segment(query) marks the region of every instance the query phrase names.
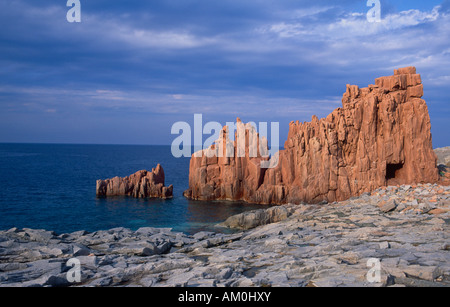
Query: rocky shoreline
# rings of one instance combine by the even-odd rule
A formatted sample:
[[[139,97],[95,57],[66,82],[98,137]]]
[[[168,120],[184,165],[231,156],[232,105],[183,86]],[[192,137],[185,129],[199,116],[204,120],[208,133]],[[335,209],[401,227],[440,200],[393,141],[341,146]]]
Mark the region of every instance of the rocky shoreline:
[[[51,231],[15,228],[0,232],[0,287],[59,286],[123,286],[164,287],[185,286],[189,287],[300,286],[450,286],[450,243],[449,238],[450,208],[450,187],[429,184],[387,187],[341,202],[318,205],[288,205],[253,211],[230,219],[222,225],[248,229],[231,234],[203,232],[192,235],[174,232],[169,229],[143,228],[134,231],[123,228],[118,228],[90,233],[83,231],[59,235]],[[80,282],[70,282],[67,277],[74,271],[70,259],[79,261]],[[379,279],[373,280],[366,278],[373,268],[368,264],[379,261]],[[251,225],[245,224],[246,220],[261,221]]]

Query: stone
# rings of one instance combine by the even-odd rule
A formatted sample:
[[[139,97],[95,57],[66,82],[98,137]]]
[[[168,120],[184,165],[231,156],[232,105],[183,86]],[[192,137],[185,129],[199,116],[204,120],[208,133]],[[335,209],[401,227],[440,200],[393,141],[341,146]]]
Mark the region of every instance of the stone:
[[[260,226],[278,222],[287,219],[291,214],[292,216],[292,211],[288,209],[284,206],[278,207],[272,207],[268,209],[263,209],[250,211],[229,217],[225,222],[219,224],[219,226],[231,228],[243,229],[248,230]]]
[[[160,244],[156,247],[156,253],[159,254],[164,254],[170,251],[171,247],[171,243],[166,241]]]
[[[434,150],[437,156],[437,164],[440,165],[444,165],[448,166],[449,165],[446,165],[450,163],[450,146],[448,147],[438,148]]]
[[[22,270],[27,268],[27,265],[22,263],[0,263],[0,272],[5,272],[18,270]]]
[[[83,269],[89,268],[90,269],[96,269],[98,266],[98,257],[96,256],[80,256],[76,257],[80,262]]]
[[[106,287],[110,286],[112,282],[112,278],[110,277],[103,277],[96,279],[90,282],[85,286],[89,287]]]
[[[419,203],[418,209],[421,210],[422,213],[427,213],[433,209],[434,209],[432,205],[425,203],[421,203],[420,205]]]
[[[158,283],[159,279],[154,277],[145,277],[141,279],[139,283],[144,287],[150,287],[154,286]]]
[[[286,241],[283,240],[279,238],[271,238],[266,240],[265,240],[264,244],[266,245],[264,246],[280,246],[284,247],[286,245]]]
[[[141,242],[132,242],[128,243],[120,244],[111,249],[113,254],[118,254],[144,256],[151,256],[157,254],[159,254],[158,249],[156,245],[150,242],[143,241]]]
[[[134,174],[124,178],[116,177],[104,180],[97,180],[96,191],[97,196],[131,196],[137,198],[161,198],[163,199],[172,198],[173,194],[173,186],[165,187],[165,175],[162,167],[159,163],[151,172],[144,170],[139,171]]]
[[[20,282],[22,283],[27,281],[38,280],[35,284],[39,284],[42,286],[45,284],[50,276],[57,276],[63,272],[61,270],[63,262],[59,260],[56,261],[47,259],[45,260],[40,260],[27,262],[27,268],[20,268],[18,272],[14,271],[9,272],[8,279],[8,283]],[[39,279],[43,277],[47,278]]]
[[[37,250],[27,250],[20,255],[20,256],[28,261],[35,261],[43,259],[43,256],[41,252]]]
[[[67,279],[65,275],[66,274],[58,274],[60,275],[55,275],[49,276],[47,280],[44,283],[45,286],[56,287],[66,287],[70,285],[71,284]]]
[[[449,211],[447,209],[443,209],[437,208],[435,209],[433,209],[427,212],[430,214],[435,215],[437,215],[443,214]]]
[[[140,227],[142,228],[137,229],[135,233],[140,236],[149,237],[155,234],[159,234],[160,232],[161,231],[157,228],[149,227]]]
[[[391,200],[385,203],[380,206],[380,210],[385,213],[387,213],[396,209],[397,205],[398,204],[394,201],[396,200]]]
[[[406,206],[408,205],[404,203],[400,203],[396,208],[397,211],[401,211],[406,209],[410,207],[412,206],[410,205],[411,206]]]
[[[411,265],[409,266],[401,269],[406,275],[408,277],[412,277],[427,280],[429,281],[433,281],[442,274],[442,270],[438,267],[428,266]]]
[[[359,263],[360,258],[358,254],[351,252],[347,252],[342,255],[338,256],[337,259],[338,263],[343,263],[349,265],[354,265]]]
[[[55,247],[48,246],[46,246],[42,248],[41,247],[40,252],[48,257],[53,258],[55,258],[62,255],[64,253],[63,250],[63,249],[67,251],[68,249],[61,247],[53,246]]]
[[[89,234],[87,231],[81,230],[82,231],[78,231],[68,234],[63,234],[58,237],[62,239],[72,240],[76,240],[83,236],[85,236]]]
[[[426,102],[422,99],[423,89],[420,76],[416,72],[414,67],[395,69],[395,75],[376,79],[375,86],[364,88],[348,84],[342,99],[342,107],[335,110],[325,118],[319,120],[315,115],[309,123],[290,122],[289,133],[283,149],[271,157],[271,168],[267,167],[267,140],[259,137],[252,125],[237,120],[234,141],[231,141],[229,127],[225,126],[221,131],[219,139],[211,147],[193,154],[190,162],[189,181],[189,189],[184,192],[185,197],[198,200],[241,200],[257,204],[320,203],[342,201],[377,189],[384,186],[411,185],[418,183],[436,183],[441,180],[436,164],[437,158],[432,146],[431,125]],[[233,152],[233,156],[226,156],[227,151]],[[216,155],[213,159],[211,153]]]
[[[200,232],[199,232],[193,235],[193,238],[196,240],[204,240],[211,237],[215,235],[215,233],[214,232],[210,232],[202,231]]]
[[[18,227],[13,227],[6,231],[7,234],[12,233],[16,233],[20,232],[20,229],[16,228]]]
[[[80,256],[87,256],[91,254],[91,250],[85,246],[84,246],[80,244],[74,244],[73,247],[73,256],[77,257]]]
[[[381,248],[379,249],[387,249],[391,247],[389,243],[390,242],[381,242],[379,247]]]
[[[23,230],[25,235],[27,236],[28,240],[33,241],[45,243],[47,243],[52,239],[56,238],[56,234],[52,231],[48,231],[39,229],[40,230],[24,228]]]

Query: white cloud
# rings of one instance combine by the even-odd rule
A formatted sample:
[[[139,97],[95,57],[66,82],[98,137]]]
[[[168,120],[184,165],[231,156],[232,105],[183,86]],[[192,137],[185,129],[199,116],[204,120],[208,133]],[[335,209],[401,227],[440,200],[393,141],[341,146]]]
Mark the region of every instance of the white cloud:
[[[294,10],[291,12],[283,12],[284,17],[295,18],[311,17],[319,14],[324,13],[336,7],[334,6],[322,6],[318,7],[316,6],[314,7],[308,7]]]
[[[438,5],[430,12],[425,12],[418,10],[412,10],[404,11],[394,14],[390,14],[386,16],[382,16],[382,22],[368,22],[364,14],[356,12],[350,13],[336,20],[323,20],[318,23],[303,23],[300,21],[288,22],[284,21],[270,25],[266,28],[270,32],[276,33],[279,37],[283,38],[309,36],[321,37],[325,39],[335,40],[362,36],[375,35],[389,31],[396,30],[429,22],[435,22],[440,16]]]
[[[143,47],[147,48],[152,47],[171,49],[190,48],[205,46],[214,42],[214,38],[205,38],[199,37],[187,31],[177,31],[173,30],[169,31],[159,31],[148,29],[136,29],[128,26],[113,24],[115,35],[111,38],[118,40],[122,43],[128,44],[132,46]]]
[[[172,97],[173,99],[177,100],[181,100],[185,97],[183,95],[179,94],[173,94]]]
[[[427,79],[427,85],[440,86],[448,86],[450,83],[450,76],[448,75],[445,75],[441,76],[431,77]]]
[[[438,19],[439,15],[438,7],[436,7],[430,12],[424,12],[417,10],[413,10],[403,11],[396,14],[392,14],[382,17],[381,22],[368,22],[365,17],[351,15],[338,21],[328,25],[328,33],[332,34],[335,38],[351,36],[361,36],[374,35],[388,31],[399,30],[407,27],[416,26],[424,23],[436,21]]]
[[[60,110],[67,112],[78,111],[84,112],[91,109],[102,110],[110,110],[125,109],[131,112],[145,112],[157,114],[192,114],[197,113],[238,116],[244,114],[252,114],[252,116],[284,116],[288,115],[293,118],[299,118],[307,116],[312,113],[320,112],[327,113],[340,106],[341,102],[341,97],[329,97],[325,99],[311,99],[280,97],[269,97],[267,92],[256,92],[252,94],[236,91],[232,92],[226,91],[210,91],[197,94],[185,94],[181,93],[171,95],[152,93],[145,91],[129,91],[125,92],[105,89],[87,90],[44,88],[36,87],[32,88],[26,87],[0,87],[0,94],[4,92],[13,93],[18,97],[17,101],[24,101],[21,107],[34,111],[38,110],[48,113],[55,113]]]
[[[34,29],[39,35],[37,36],[30,31],[11,29],[19,38],[30,40],[67,40],[85,42],[95,45],[104,46],[108,45],[117,47],[146,48],[178,49],[199,47],[214,43],[214,37],[205,37],[199,36],[185,29],[169,28],[161,29],[150,26],[150,22],[145,26],[138,26],[121,18],[127,15],[118,16],[104,15],[98,12],[92,13],[88,10],[82,10],[82,22],[77,24],[67,22],[65,17],[67,12],[65,5],[39,6],[33,6],[20,0],[16,0],[6,5],[0,3],[0,18],[15,16],[22,25],[23,29]],[[5,23],[6,32],[11,24]]]

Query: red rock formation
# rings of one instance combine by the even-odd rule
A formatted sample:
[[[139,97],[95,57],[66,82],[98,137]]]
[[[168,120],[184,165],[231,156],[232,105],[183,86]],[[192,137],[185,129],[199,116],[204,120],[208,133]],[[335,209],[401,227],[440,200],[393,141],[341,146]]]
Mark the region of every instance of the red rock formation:
[[[156,168],[152,169],[152,173],[145,170],[138,171],[134,174],[124,178],[116,177],[105,180],[97,180],[96,190],[97,196],[131,196],[137,198],[171,198],[173,194],[173,186],[165,187],[164,185],[165,177],[163,169],[159,163]]]
[[[375,84],[361,89],[354,85],[348,85],[342,99],[343,107],[335,110],[325,118],[319,119],[315,116],[307,123],[291,122],[288,137],[283,150],[279,151],[279,162],[276,168],[264,170],[260,166],[261,157],[250,158],[247,149],[245,157],[220,158],[192,157],[190,167],[189,190],[185,191],[185,197],[202,200],[222,199],[241,200],[254,203],[269,204],[297,203],[304,202],[313,203],[338,201],[372,191],[382,186],[390,185],[435,182],[439,181],[439,174],[436,165],[436,156],[432,148],[431,126],[426,102],[420,98],[424,95],[420,76],[414,67],[395,69],[394,76],[382,77],[375,80]],[[248,137],[246,133],[246,146],[248,146]],[[207,150],[215,150],[214,146]]]
[[[259,147],[260,138],[256,131],[250,124],[244,125],[238,117],[236,125],[238,131],[244,131],[245,134],[241,137],[236,131],[234,143],[230,141],[228,127],[226,126],[222,129],[220,138],[216,143],[209,148],[202,151],[200,157],[196,157],[197,153],[193,155],[190,162],[189,183],[189,190],[185,191],[184,195],[189,198],[200,200],[213,200],[217,199],[236,200],[242,199],[249,201],[254,198],[255,193],[263,182],[265,170],[260,165],[260,161],[266,161],[267,159],[261,158],[261,151]],[[239,152],[239,147],[235,145],[244,140],[246,145],[241,146],[243,152]],[[256,146],[248,146],[255,141]],[[232,152],[232,158],[226,151]],[[251,152],[250,148],[254,148],[255,152]],[[267,145],[262,148],[267,150]]]

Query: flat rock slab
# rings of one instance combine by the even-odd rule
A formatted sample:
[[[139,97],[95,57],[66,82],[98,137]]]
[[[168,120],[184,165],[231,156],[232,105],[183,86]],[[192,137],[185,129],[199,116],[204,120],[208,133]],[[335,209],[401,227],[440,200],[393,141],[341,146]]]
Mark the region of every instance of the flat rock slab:
[[[192,235],[174,232],[169,229],[143,228],[136,231],[120,228],[90,233],[84,231],[60,235],[44,230],[19,229],[15,228],[0,232],[0,287],[23,286],[41,286],[45,287],[64,286],[141,286],[145,287],[174,286],[202,287],[206,286],[247,287],[287,286],[292,287],[315,286],[386,286],[403,287],[450,286],[450,245],[448,241],[450,214],[450,187],[427,184],[426,185],[392,186],[345,201],[322,205],[288,205],[258,210],[258,214],[248,213],[234,218],[240,221],[252,215],[251,229],[230,234],[203,232]],[[70,264],[70,258],[79,262],[80,281],[71,282],[67,277],[77,268]],[[423,204],[429,205],[440,212],[425,211]],[[389,210],[379,210],[391,203]],[[240,222],[236,226],[244,228]]]

